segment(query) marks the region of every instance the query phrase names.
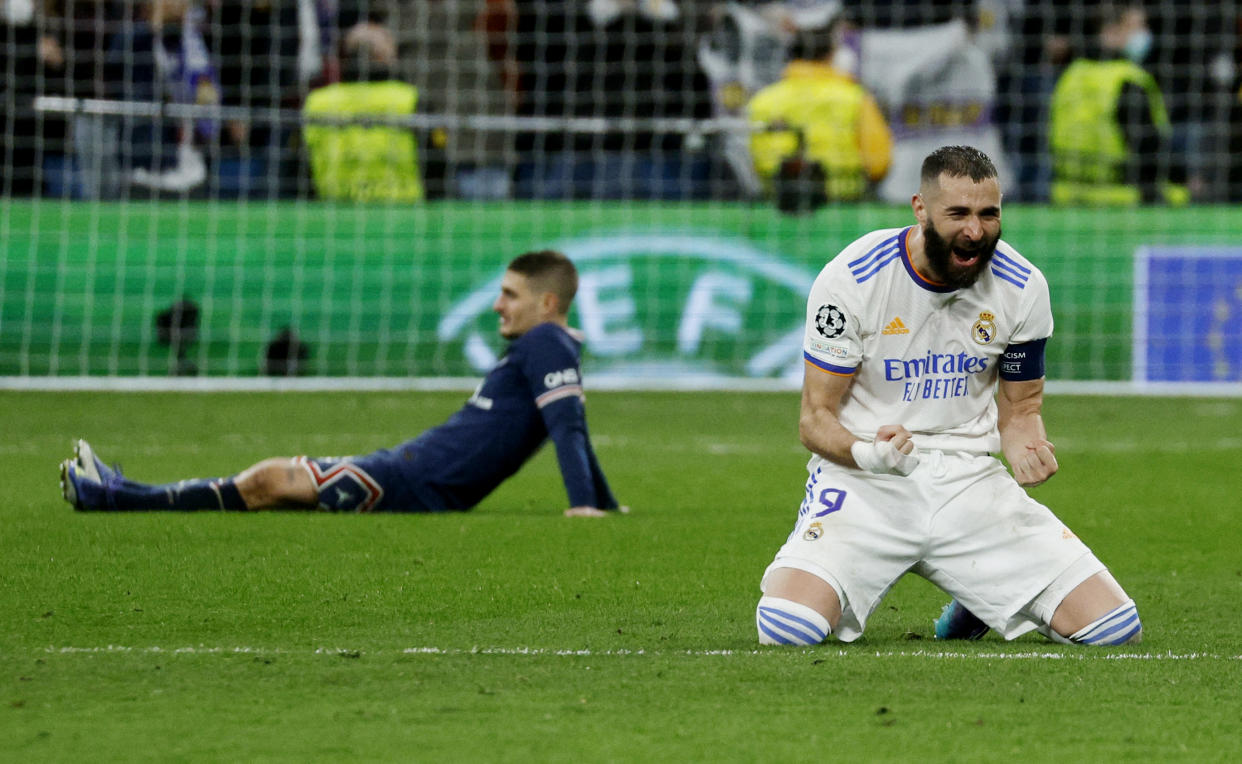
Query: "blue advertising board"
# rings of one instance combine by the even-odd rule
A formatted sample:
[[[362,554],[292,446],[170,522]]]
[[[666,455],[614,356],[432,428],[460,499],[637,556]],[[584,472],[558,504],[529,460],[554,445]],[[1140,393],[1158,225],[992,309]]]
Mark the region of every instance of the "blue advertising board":
[[[1242,247],[1143,247],[1136,253],[1133,340],[1133,379],[1137,382],[1242,382]]]

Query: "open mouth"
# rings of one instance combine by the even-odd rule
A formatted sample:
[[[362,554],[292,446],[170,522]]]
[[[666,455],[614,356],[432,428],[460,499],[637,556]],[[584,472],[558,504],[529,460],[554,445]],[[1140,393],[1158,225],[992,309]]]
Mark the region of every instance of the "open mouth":
[[[954,264],[960,267],[969,267],[975,264],[979,259],[982,253],[978,250],[964,250],[956,247],[952,249],[952,260]]]

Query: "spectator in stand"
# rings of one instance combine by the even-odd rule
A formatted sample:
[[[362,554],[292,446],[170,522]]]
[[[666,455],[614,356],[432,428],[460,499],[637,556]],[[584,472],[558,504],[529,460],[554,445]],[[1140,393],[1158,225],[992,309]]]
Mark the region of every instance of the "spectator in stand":
[[[770,191],[782,197],[781,184],[798,181],[798,172],[808,164],[818,166],[821,179],[815,193],[828,202],[862,200],[873,186],[885,177],[892,159],[892,134],[875,100],[852,74],[834,67],[834,58],[845,36],[856,31],[853,23],[841,15],[826,28],[800,32],[795,49],[795,59],[786,67],[781,80],[758,91],[748,104],[748,116],[752,123],[763,126],[751,135],[751,154],[758,174]]]
[[[1086,54],[1072,62],[1056,83],[1050,107],[1050,138],[1054,175],[1051,190],[1051,202],[1064,205],[1132,205],[1142,203],[1185,204],[1188,200],[1187,188],[1169,182],[1171,125],[1159,84],[1140,64],[1151,51],[1153,38],[1144,8],[1138,3],[1102,4],[1095,18],[1096,30]]]
[[[121,98],[201,106],[219,106],[220,96],[218,76],[202,33],[205,17],[203,9],[189,0],[150,0],[144,14],[125,26],[126,33],[115,42],[109,56],[127,70],[131,61],[140,62],[122,79],[131,92],[120,94]],[[156,123],[149,148],[127,137],[122,137],[122,147],[134,147],[133,168],[128,177],[132,184],[158,191],[185,193],[201,185],[206,178],[206,167],[201,145],[216,141],[219,129],[219,119],[207,116]]]
[[[341,119],[413,115],[418,103],[418,89],[412,85],[394,79],[393,71],[396,61],[396,45],[390,32],[378,24],[365,22],[354,25],[344,36],[342,82],[323,86],[312,91],[306,99],[304,114],[309,120],[303,125],[303,134],[309,157],[315,189],[321,199],[364,201],[417,202],[424,198],[415,133],[411,128],[397,125],[336,124],[312,121],[316,117]]]
[[[1232,53],[1232,65],[1228,70],[1232,87],[1227,101],[1228,127],[1225,131],[1226,149],[1228,158],[1225,169],[1226,175],[1225,179],[1227,200],[1235,202],[1242,201],[1242,17],[1235,22],[1234,49]]]
[[[1002,149],[1000,129],[994,118],[997,110],[997,81],[994,62],[1006,48],[1008,8],[1006,0],[859,0],[848,4],[849,15],[861,28],[843,45],[836,68],[851,71],[879,104],[893,129],[892,164],[875,191],[881,199],[895,204],[909,201],[909,188],[918,185],[922,159],[941,145],[974,145],[992,158],[1003,183],[1010,175]],[[829,0],[790,0],[752,3],[757,12],[737,14],[738,4],[728,4],[735,34],[726,27],[700,50],[712,70],[718,108],[729,109],[730,93],[756,79],[760,63],[776,60],[771,53],[782,32],[817,26],[846,4]],[[752,50],[749,60],[729,61],[728,49],[735,45]],[[736,151],[730,151],[730,166],[737,171]]]
[[[89,0],[57,0],[49,12],[43,57],[49,92],[83,98],[207,105],[218,104],[218,85],[200,32],[201,12],[186,0],[155,0],[139,4],[124,3],[117,5]],[[201,153],[193,147],[194,138],[213,139],[218,124],[211,117],[173,121],[82,112],[71,117],[70,138],[78,174],[77,191],[86,198],[118,198],[127,193],[130,183],[171,192],[185,192],[202,183],[207,173]]]
[[[716,2],[712,4],[696,51],[697,61],[707,78],[711,95],[712,115],[721,120],[742,122],[750,99],[758,90],[779,80],[788,59],[788,47],[791,38],[799,29],[823,27],[840,9],[840,2],[807,2],[794,13],[789,4],[779,1],[753,4],[730,2]],[[730,129],[713,137],[713,151],[726,171],[727,182],[721,184],[719,196],[758,199],[764,194],[763,183],[755,171],[751,155],[749,130]]]
[[[450,119],[427,132],[419,158],[428,199],[446,195],[470,199],[504,199],[512,195],[512,132],[453,120],[458,116],[487,119],[512,116],[499,74],[488,58],[488,32],[475,26],[488,18],[478,2],[428,2],[424,0],[386,0],[378,9],[383,11],[384,25],[394,32],[398,48],[398,77],[419,86],[420,111],[446,115]],[[505,38],[503,27],[497,33],[499,42]],[[371,17],[379,16],[372,5]]]
[[[509,29],[507,38],[489,37],[489,50],[509,83],[519,116],[597,118],[612,125],[621,120],[701,119],[711,115],[708,81],[694,59],[695,30],[674,0],[599,0],[589,3],[566,0],[499,0],[489,3],[480,24],[485,30]],[[604,132],[533,131],[520,134],[515,143],[525,165],[519,169],[519,192],[537,196],[644,197],[684,197],[698,192],[694,184],[701,177],[706,186],[706,165],[698,166],[687,152],[694,149],[681,130],[618,127]]]
[[[47,95],[87,99],[102,99],[111,96],[106,83],[118,83],[123,73],[107,61],[105,55],[120,25],[121,12],[118,4],[104,0],[49,0],[44,10],[39,48],[44,90]],[[45,135],[51,153],[59,153],[76,164],[77,173],[70,172],[72,165],[67,162],[62,176],[50,179],[52,187],[63,187],[64,193],[92,198],[117,198],[125,188],[120,161],[120,120],[116,117],[96,114],[74,113],[66,117],[49,116],[45,121]]]
[[[226,122],[221,137],[221,156],[239,169],[234,193],[266,197],[287,196],[296,193],[296,147],[290,144],[297,132],[297,123],[281,120],[279,111],[300,109],[303,94],[299,81],[299,53],[302,43],[298,4],[265,0],[217,0],[210,9],[209,44],[218,62],[224,105],[248,109],[247,118],[234,118]]]
[[[1080,11],[1082,0],[1026,0],[1014,23],[1013,44],[1000,71],[1001,98],[998,104],[998,120],[1005,132],[1005,144],[1014,162],[1015,177],[1007,196],[1023,201],[1048,201],[1052,170],[1048,149],[1049,102],[1057,80],[1073,58],[1073,51],[1082,45],[1073,41],[1083,39],[1083,24]]]
[[[1230,103],[1236,69],[1233,58],[1238,32],[1238,5],[1233,2],[1211,3],[1178,3],[1163,2],[1147,4],[1148,20],[1154,36],[1152,53],[1143,66],[1156,77],[1162,89],[1172,128],[1170,143],[1172,158],[1170,172],[1184,173],[1188,190],[1195,201],[1226,201],[1227,163],[1221,158],[1230,156],[1227,145]]]
[[[36,193],[40,174],[40,162],[43,146],[34,109],[37,82],[39,35],[35,20],[34,0],[0,0],[0,112],[0,196],[28,196]]]

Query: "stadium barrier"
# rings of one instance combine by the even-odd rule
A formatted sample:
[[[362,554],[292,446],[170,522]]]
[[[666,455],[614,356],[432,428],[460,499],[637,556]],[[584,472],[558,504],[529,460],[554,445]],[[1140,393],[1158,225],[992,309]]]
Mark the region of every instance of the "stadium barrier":
[[[300,363],[278,369],[314,379],[347,378],[363,388],[421,380],[430,386],[479,376],[503,349],[490,308],[505,262],[523,250],[559,247],[579,263],[583,282],[571,321],[586,331],[585,365],[595,379],[620,387],[795,387],[801,375],[800,340],[805,294],[822,264],[859,233],[911,222],[909,208],[880,205],[826,208],[813,215],[789,218],[764,205],[554,202],[513,203],[441,202],[412,207],[287,203],[239,204],[204,201],[93,203],[9,200],[0,216],[0,372],[9,387],[57,386],[195,375],[202,386],[263,387],[272,344],[285,330],[306,348]],[[1050,380],[1087,383],[1190,382],[1233,390],[1242,378],[1242,278],[1237,263],[1242,211],[1223,207],[1146,210],[1077,210],[1012,204],[1006,208],[1004,237],[1043,269],[1051,285],[1057,329],[1047,357]],[[1216,254],[1190,269],[1157,271],[1135,301],[1136,262],[1170,247],[1183,253],[1206,247]],[[170,310],[182,300],[195,308],[195,326],[169,330]],[[1165,342],[1159,351],[1138,357],[1135,339]],[[1159,328],[1184,313],[1202,319],[1182,321],[1172,334]],[[1160,215],[1159,226],[1139,225],[1151,215]],[[1194,370],[1174,373],[1169,367],[1190,364]]]

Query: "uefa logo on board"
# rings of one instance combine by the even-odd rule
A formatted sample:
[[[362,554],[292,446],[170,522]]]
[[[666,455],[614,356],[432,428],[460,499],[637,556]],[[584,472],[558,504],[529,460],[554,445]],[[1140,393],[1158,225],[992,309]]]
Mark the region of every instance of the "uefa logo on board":
[[[644,232],[602,232],[545,245],[563,252],[577,265],[581,282],[569,323],[585,332],[584,361],[591,377],[658,383],[704,383],[741,379],[784,379],[801,382],[805,294],[816,275],[743,241],[713,234]],[[495,363],[503,349],[490,308],[503,274],[499,272],[456,302],[436,327],[440,344],[458,348],[474,372],[484,372]]]

